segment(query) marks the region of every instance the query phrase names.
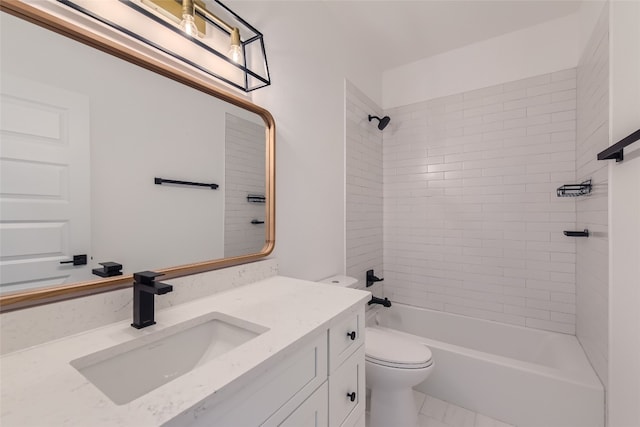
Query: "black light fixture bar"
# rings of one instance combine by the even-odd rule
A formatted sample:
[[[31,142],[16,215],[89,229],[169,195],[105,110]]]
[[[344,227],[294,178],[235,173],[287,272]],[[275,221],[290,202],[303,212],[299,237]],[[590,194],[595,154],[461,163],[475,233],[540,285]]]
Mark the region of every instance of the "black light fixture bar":
[[[618,142],[597,154],[597,160],[607,160],[614,159],[618,162],[624,161],[624,156],[623,149],[629,145],[639,140],[640,140],[640,129],[629,135]]]

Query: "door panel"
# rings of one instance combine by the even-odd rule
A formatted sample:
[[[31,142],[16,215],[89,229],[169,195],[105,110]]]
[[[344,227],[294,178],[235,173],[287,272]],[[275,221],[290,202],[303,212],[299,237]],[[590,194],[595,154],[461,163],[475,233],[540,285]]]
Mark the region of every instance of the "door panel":
[[[0,99],[0,290],[4,292],[92,279],[90,265],[78,266],[59,263],[72,258],[73,254],[88,253],[90,248],[90,154],[89,101],[86,96],[9,75],[3,75]]]

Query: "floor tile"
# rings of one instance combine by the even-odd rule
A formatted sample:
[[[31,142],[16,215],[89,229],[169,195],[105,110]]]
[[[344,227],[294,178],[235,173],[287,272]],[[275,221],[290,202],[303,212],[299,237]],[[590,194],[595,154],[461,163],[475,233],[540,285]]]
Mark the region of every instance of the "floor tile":
[[[416,408],[418,413],[419,413],[426,399],[426,395],[423,393],[413,390],[414,399]]]
[[[443,421],[446,411],[448,403],[444,401],[434,397],[427,395],[424,403],[421,408],[420,413],[433,418]]]
[[[431,417],[429,417],[423,414],[418,414],[418,420],[417,427],[451,427],[447,425],[442,421]]]
[[[419,411],[418,418],[417,427],[517,427],[515,426],[455,405],[429,395],[414,391],[413,396]],[[365,417],[365,425],[370,426],[370,413],[366,410]]]
[[[448,404],[445,414],[444,421],[448,426],[455,427],[474,427],[476,413],[467,409],[452,404]]]
[[[489,417],[478,413],[476,416],[475,427],[515,427],[515,426]]]

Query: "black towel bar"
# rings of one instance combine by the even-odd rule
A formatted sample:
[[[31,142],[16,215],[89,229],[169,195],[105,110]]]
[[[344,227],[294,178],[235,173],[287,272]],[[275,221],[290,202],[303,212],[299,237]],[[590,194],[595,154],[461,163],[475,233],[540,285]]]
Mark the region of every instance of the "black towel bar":
[[[219,187],[218,184],[212,183],[203,183],[186,181],[166,179],[162,178],[154,177],[154,184],[160,185],[164,183],[193,186],[208,187],[215,190]]]
[[[597,154],[597,160],[605,160],[614,159],[618,162],[624,161],[624,156],[623,149],[634,142],[640,140],[640,128],[638,130],[629,135],[618,142]]]

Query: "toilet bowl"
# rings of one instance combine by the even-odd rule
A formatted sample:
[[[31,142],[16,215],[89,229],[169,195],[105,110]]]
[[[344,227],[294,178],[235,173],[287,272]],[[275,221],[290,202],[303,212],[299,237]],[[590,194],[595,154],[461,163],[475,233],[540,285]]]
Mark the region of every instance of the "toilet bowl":
[[[369,427],[415,427],[417,423],[417,415],[418,409],[415,404],[412,387],[427,379],[433,368],[432,354],[428,347],[420,343],[390,331],[374,327],[367,327],[365,343],[365,371],[367,387],[371,389],[370,419]]]

